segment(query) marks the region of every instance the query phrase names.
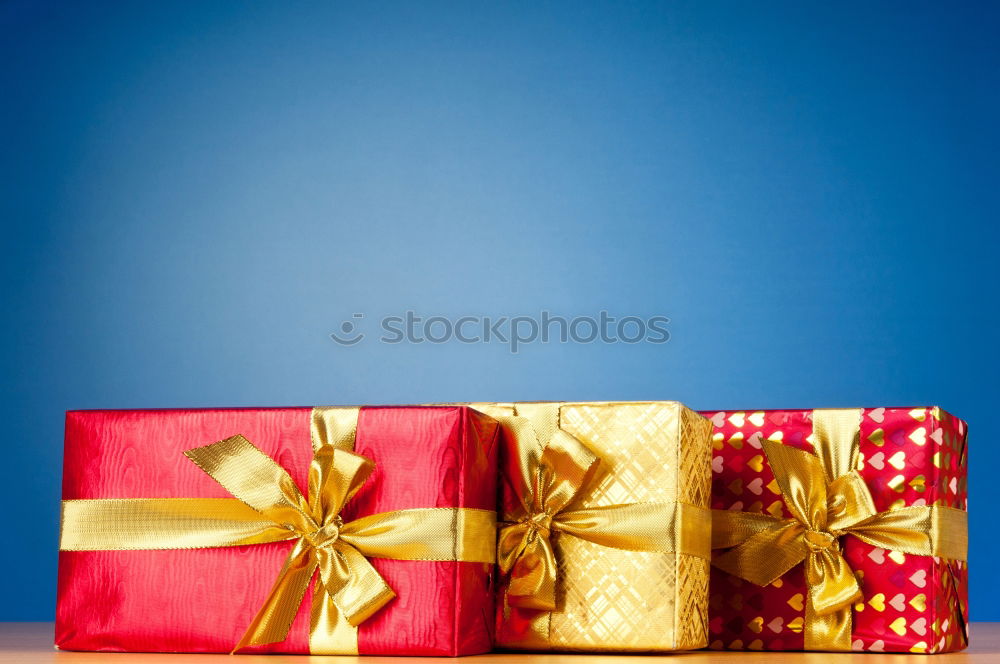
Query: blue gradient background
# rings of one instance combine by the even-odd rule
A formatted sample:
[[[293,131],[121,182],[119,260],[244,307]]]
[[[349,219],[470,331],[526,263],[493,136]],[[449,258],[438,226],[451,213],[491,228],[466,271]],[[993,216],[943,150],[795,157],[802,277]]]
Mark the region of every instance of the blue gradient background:
[[[0,620],[44,620],[53,617],[63,410],[74,408],[267,405],[529,399],[681,399],[697,409],[937,404],[971,421],[973,618],[1000,620],[1000,582],[989,561],[998,541],[989,506],[997,486],[997,287],[1000,5],[920,3],[674,2],[661,4],[313,3],[7,3],[0,4],[0,217],[3,221],[2,422],[5,477],[0,496],[12,515],[0,552]],[[502,345],[334,345],[327,335],[354,312],[367,313],[366,323],[409,309],[428,315],[597,314],[669,315],[672,340],[665,345],[533,345],[514,356]]]

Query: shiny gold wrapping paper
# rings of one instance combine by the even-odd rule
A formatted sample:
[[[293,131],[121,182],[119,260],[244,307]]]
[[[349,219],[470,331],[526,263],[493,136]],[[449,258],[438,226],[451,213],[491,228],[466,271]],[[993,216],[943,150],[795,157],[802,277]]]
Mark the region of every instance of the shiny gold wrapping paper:
[[[586,403],[510,403],[470,404],[479,410],[504,422],[504,417],[517,416],[531,420],[542,447],[557,427],[580,441],[601,460],[596,474],[582,487],[566,510],[584,510],[641,503],[678,504],[678,514],[686,518],[662,526],[675,540],[668,551],[627,550],[606,546],[554,529],[550,538],[557,565],[556,610],[552,612],[511,606],[507,599],[509,576],[501,575],[498,591],[497,644],[502,647],[524,649],[594,651],[667,651],[700,648],[707,645],[707,610],[710,546],[711,422],[676,402],[594,402]],[[518,503],[510,482],[502,481],[501,520],[508,522],[518,517],[509,507]],[[519,442],[510,426],[504,425],[502,455],[517,455]]]

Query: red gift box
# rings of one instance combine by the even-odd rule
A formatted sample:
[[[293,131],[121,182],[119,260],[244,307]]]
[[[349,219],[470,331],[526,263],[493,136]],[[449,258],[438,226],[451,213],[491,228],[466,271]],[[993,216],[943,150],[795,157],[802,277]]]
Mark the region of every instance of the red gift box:
[[[934,653],[961,650],[967,646],[967,566],[964,560],[909,553],[879,547],[848,532],[833,539],[858,581],[862,595],[848,611],[850,632],[842,647],[821,648],[839,650]],[[966,423],[938,408],[879,408],[857,410],[857,471],[870,494],[876,512],[929,505],[966,511]],[[807,410],[774,410],[766,411],[703,411],[714,424],[712,508],[716,510],[752,513],[786,519],[793,518],[767,452],[774,442],[815,454],[814,411]],[[713,567],[710,588],[710,647],[717,649],[792,650],[809,649],[807,603],[811,600],[804,564],[799,563],[767,586],[759,586]],[[733,549],[716,549],[715,561]],[[718,535],[720,517],[713,519]],[[961,532],[957,538],[964,542],[965,530]],[[952,511],[948,516],[965,517]]]
[[[63,545],[60,557],[55,645],[68,650],[229,653],[259,610],[298,539],[216,548],[182,548],[166,550],[66,550],[72,514],[65,506],[105,502],[91,499],[233,499],[233,495],[184,455],[186,451],[241,434],[248,441],[286,470],[303,495],[306,491],[316,436],[317,412],[340,409],[250,409],[75,411],[67,413],[63,493],[64,501]],[[428,508],[467,508],[493,520],[496,501],[496,422],[466,407],[366,407],[357,412],[352,452],[374,462],[374,470],[340,512],[337,525],[375,514],[407,510],[425,514]],[[356,627],[356,652],[363,654],[455,656],[489,651],[493,606],[490,561],[467,562],[462,559],[393,559],[372,557],[368,561],[396,596]],[[246,648],[248,652],[310,653],[310,610],[318,581],[309,584],[284,641]]]

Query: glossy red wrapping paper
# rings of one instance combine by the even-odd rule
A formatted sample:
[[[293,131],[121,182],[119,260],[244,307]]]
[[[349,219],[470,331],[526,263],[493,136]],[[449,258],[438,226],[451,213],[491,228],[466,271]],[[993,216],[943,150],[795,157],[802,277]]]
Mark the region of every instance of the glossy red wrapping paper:
[[[865,598],[853,608],[852,649],[856,651],[912,652],[950,652],[967,647],[967,563],[882,550],[849,535],[841,539],[845,557],[858,578]],[[878,512],[900,506],[941,505],[967,510],[966,465],[967,423],[938,408],[874,408],[862,412],[860,443],[860,472],[870,490]],[[714,424],[712,508],[767,513],[780,517],[790,517],[760,444],[764,437],[813,452],[809,437],[812,432],[812,410],[775,410],[767,411],[702,411]],[[801,563],[772,585],[760,587],[714,568],[711,575],[709,614],[710,647],[716,649],[803,650],[804,599],[808,593]]]
[[[56,629],[56,647],[72,650],[227,653],[233,648],[266,596],[294,542],[290,541],[230,548],[132,551],[60,551]],[[81,411],[67,412],[63,499],[110,498],[231,498],[224,489],[185,457],[183,451],[241,433],[286,469],[304,492],[312,454],[309,408],[239,409]],[[496,422],[465,407],[373,407],[360,410],[354,451],[376,462],[375,472],[341,513],[346,522],[368,514],[412,508],[463,507],[494,510],[496,503]],[[358,651],[362,654],[455,656],[489,651],[492,633],[492,565],[481,563],[371,559],[372,564],[398,596],[358,628]],[[247,652],[308,653],[310,588],[285,642],[254,648]]]

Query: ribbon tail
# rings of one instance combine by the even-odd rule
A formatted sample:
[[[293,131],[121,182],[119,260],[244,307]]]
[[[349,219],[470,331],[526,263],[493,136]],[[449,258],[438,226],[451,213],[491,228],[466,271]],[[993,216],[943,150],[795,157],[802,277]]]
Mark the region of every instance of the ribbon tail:
[[[808,650],[851,651],[852,605],[863,597],[855,576],[849,565],[839,551],[825,550],[810,553],[806,560],[805,571],[809,594],[805,616],[804,647]]]
[[[507,592],[507,602],[510,606],[545,611],[556,611],[556,588],[557,564],[549,539],[541,536],[536,532],[527,536],[522,553],[514,562],[511,571]]]
[[[319,568],[320,576],[328,595],[350,625],[356,627],[397,596],[375,569],[367,558],[352,546],[338,541],[333,552],[320,550]]]
[[[320,575],[314,588],[310,618],[309,651],[310,655],[358,655],[358,628],[350,624],[344,617],[333,600],[332,594]]]
[[[852,611],[850,607],[839,609],[823,615],[818,615],[809,601],[805,607],[804,641],[804,649],[816,651],[851,651]]]
[[[784,520],[767,514],[729,510],[713,509],[711,513],[712,529],[711,549],[724,549],[733,547],[741,544],[753,536],[768,530],[772,530],[783,524]]]
[[[713,558],[712,564],[722,570],[761,586],[766,586],[782,576],[789,570],[806,558],[808,550],[803,538],[803,526],[796,520],[779,521],[772,527],[747,538],[742,544]]]
[[[310,554],[312,550],[300,539],[288,556],[264,603],[233,650],[234,653],[246,647],[270,644],[284,641],[301,604],[302,600],[317,567],[315,557]]]

